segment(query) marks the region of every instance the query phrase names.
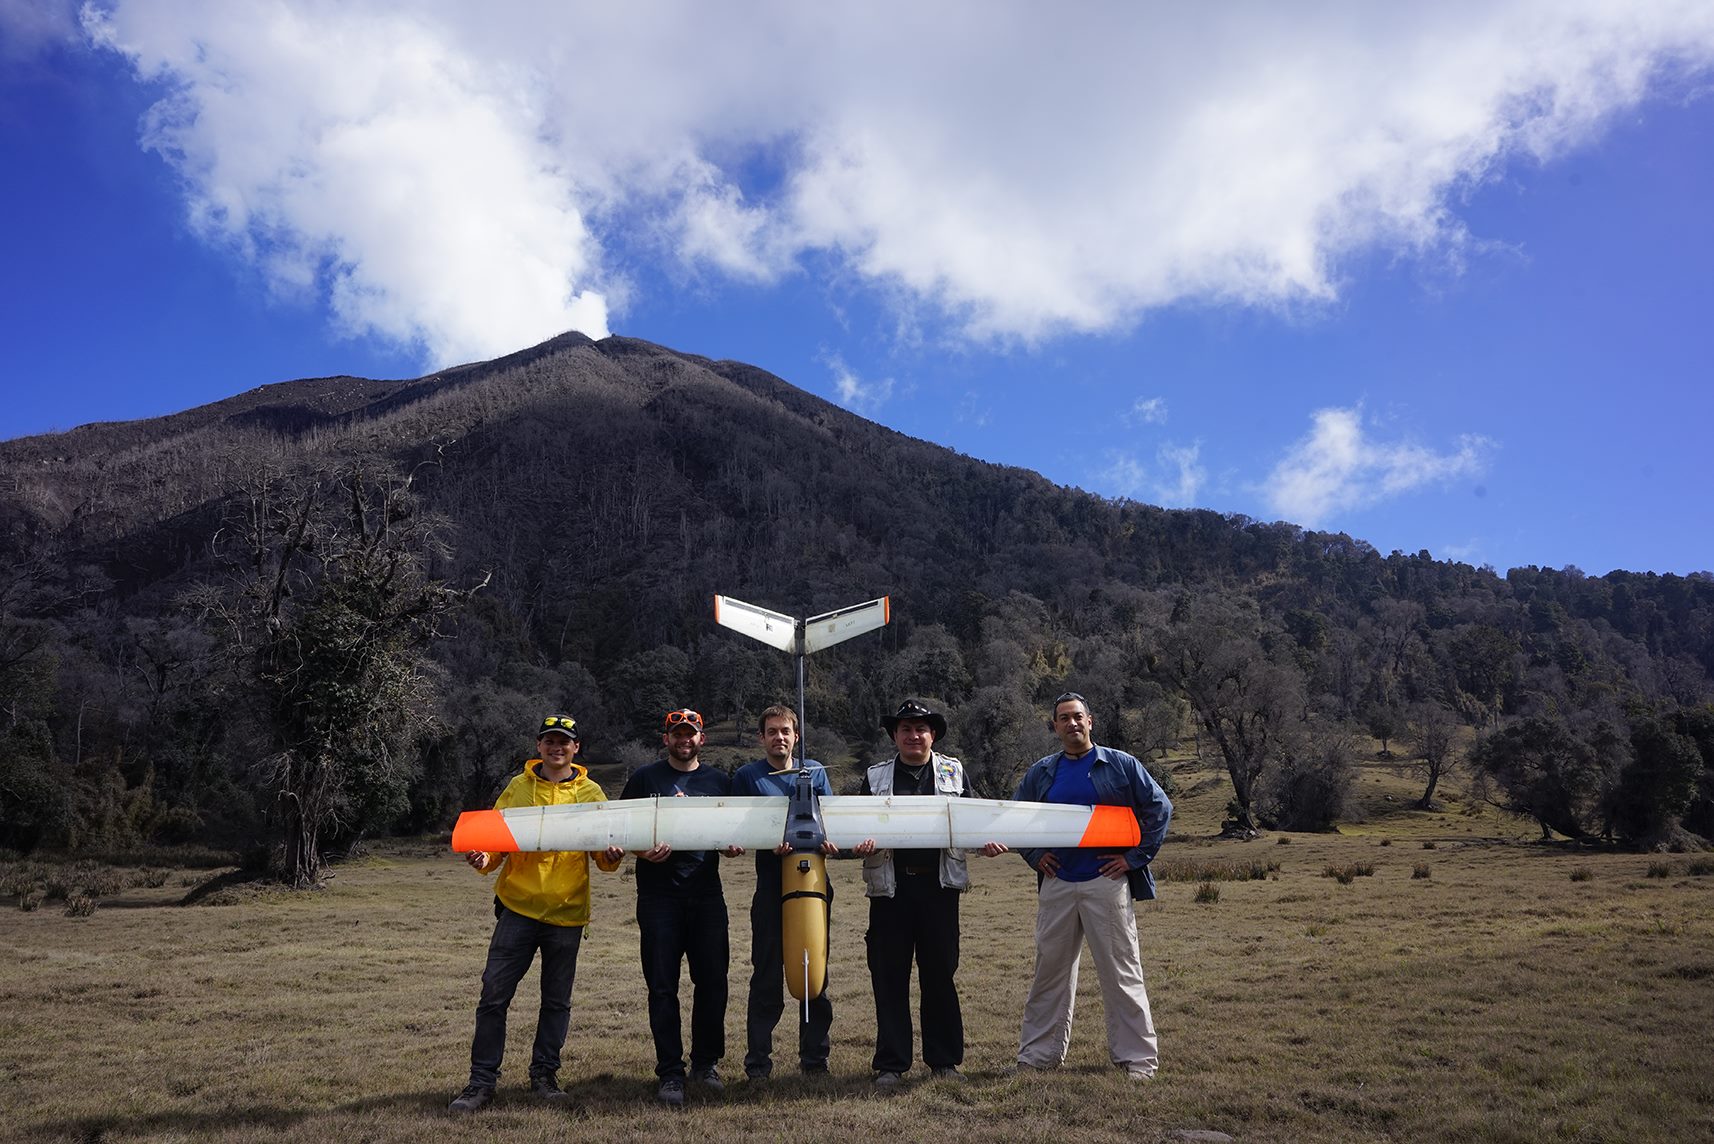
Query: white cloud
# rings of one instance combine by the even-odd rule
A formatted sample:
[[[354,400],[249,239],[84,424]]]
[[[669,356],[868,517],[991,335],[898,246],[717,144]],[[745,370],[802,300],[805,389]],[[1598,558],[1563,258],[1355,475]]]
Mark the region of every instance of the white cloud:
[[[1588,139],[1616,112],[1714,62],[1714,6],[1703,0],[1464,0],[1428,5],[1080,5],[1074,18],[1035,4],[976,0],[836,6],[754,0],[743,11],[687,0],[643,4],[362,0],[105,0],[96,36],[174,92],[155,114],[149,138],[183,174],[198,225],[292,283],[324,290],[349,328],[422,343],[436,362],[511,349],[570,327],[605,332],[610,251],[642,245],[750,281],[772,281],[817,251],[883,298],[947,315],[967,336],[1008,340],[1125,328],[1151,309],[1187,300],[1273,306],[1333,299],[1345,257],[1379,246],[1443,258],[1460,250],[1459,194],[1519,154],[1549,158]]]
[[[1144,499],[1150,484],[1149,469],[1135,456],[1114,451],[1108,454],[1106,467],[1096,475],[1095,486],[1116,496],[1139,500]]]
[[[323,287],[337,320],[345,330],[422,346],[428,363],[441,365],[515,350],[567,329],[606,336],[606,304],[594,283],[599,253],[522,75],[482,67],[457,47],[449,29],[371,5],[247,5],[212,3],[118,8],[106,17],[89,16],[92,36],[131,57],[140,73],[172,82],[175,93],[152,108],[145,139],[188,176],[190,218],[198,231],[254,260],[283,288]]]
[[[1264,493],[1272,510],[1284,518],[1307,527],[1319,527],[1339,513],[1361,508],[1431,485],[1480,472],[1493,443],[1477,435],[1461,435],[1454,450],[1443,454],[1412,442],[1379,442],[1365,432],[1360,408],[1328,408],[1314,413],[1312,430],[1291,449],[1266,480]]]
[[[986,428],[990,423],[993,412],[992,406],[987,404],[984,395],[976,391],[967,391],[959,404],[956,415],[958,421],[971,424],[978,428]]]
[[[856,412],[872,415],[891,398],[894,385],[893,379],[889,378],[877,381],[865,382],[846,366],[842,359],[834,354],[826,360],[834,376],[834,386],[839,403]]]
[[[1483,543],[1476,539],[1472,539],[1462,543],[1448,543],[1442,547],[1441,554],[1443,558],[1470,564],[1475,564],[1481,559],[1484,549]]]
[[[1112,451],[1107,454],[1105,467],[1096,477],[1096,487],[1111,494],[1174,508],[1193,507],[1207,479],[1207,471],[1200,461],[1200,441],[1187,445],[1165,444],[1157,450],[1154,465],[1146,464],[1135,455]]]
[[[1158,488],[1161,504],[1170,507],[1193,507],[1207,478],[1206,470],[1200,463],[1200,442],[1185,446],[1163,446],[1157,455],[1166,478]]]
[[[1167,403],[1163,397],[1137,398],[1125,419],[1131,423],[1152,424],[1165,424],[1168,417]]]
[[[42,52],[78,42],[77,0],[0,0],[0,59],[5,59],[13,66]]]

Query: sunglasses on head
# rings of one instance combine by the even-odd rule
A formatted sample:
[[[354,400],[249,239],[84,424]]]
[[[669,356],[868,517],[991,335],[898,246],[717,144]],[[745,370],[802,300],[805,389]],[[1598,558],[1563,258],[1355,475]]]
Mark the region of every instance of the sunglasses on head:
[[[702,717],[695,710],[683,709],[668,713],[665,719],[666,726],[670,727],[680,724],[688,724],[700,729],[703,723]]]

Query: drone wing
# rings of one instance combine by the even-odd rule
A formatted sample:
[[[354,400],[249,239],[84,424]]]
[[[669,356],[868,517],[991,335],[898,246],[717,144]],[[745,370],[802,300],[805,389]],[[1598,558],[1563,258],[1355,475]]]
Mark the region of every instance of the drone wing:
[[[890,621],[890,597],[884,597],[806,619],[804,625],[804,653],[813,653],[863,633],[881,628]]]
[[[789,653],[797,651],[797,621],[792,617],[729,597],[716,595],[714,599],[715,618],[718,625],[732,629],[775,648]]]
[[[663,842],[679,850],[723,849],[735,845],[751,850],[770,849],[781,842],[786,827],[787,800],[775,797],[664,797],[578,804],[471,811],[461,814],[451,839],[454,851],[600,850],[612,846],[641,851]],[[1013,848],[1067,846],[1126,849],[1139,843],[1140,827],[1129,808],[927,796],[825,796],[820,799],[828,839],[844,851],[871,837],[882,848],[977,848],[993,840]]]
[[[462,812],[454,829],[452,848],[456,851],[481,850],[495,852],[570,850],[597,851],[613,845],[629,850],[646,850],[663,841],[680,850],[722,849],[734,845],[750,848],[772,848],[784,836],[786,800],[766,797],[651,797],[602,802]]]

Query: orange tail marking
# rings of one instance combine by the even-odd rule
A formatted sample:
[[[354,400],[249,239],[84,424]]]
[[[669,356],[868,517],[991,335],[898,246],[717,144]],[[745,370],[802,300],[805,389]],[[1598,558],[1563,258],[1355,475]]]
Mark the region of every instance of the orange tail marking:
[[[503,816],[499,810],[477,810],[462,812],[455,825],[451,845],[452,850],[462,853],[474,851],[497,852],[514,852],[518,850],[518,844],[506,824]]]
[[[1129,848],[1137,845],[1141,837],[1140,826],[1133,812],[1127,806],[1093,806],[1089,823],[1079,843],[1078,847]]]

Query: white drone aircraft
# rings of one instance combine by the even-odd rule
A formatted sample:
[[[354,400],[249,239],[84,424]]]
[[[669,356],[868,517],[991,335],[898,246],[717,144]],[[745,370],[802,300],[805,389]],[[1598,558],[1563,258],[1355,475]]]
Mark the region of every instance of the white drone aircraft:
[[[1013,848],[1086,846],[1121,851],[1139,843],[1140,824],[1128,807],[1071,805],[942,796],[818,796],[807,769],[800,765],[792,797],[656,797],[595,803],[469,811],[460,815],[451,840],[454,851],[599,851],[611,846],[639,852],[664,843],[679,851],[792,847],[782,858],[782,942],[787,981],[795,1000],[818,997],[825,983],[829,899],[822,843],[845,849],[872,838],[878,848],[980,848],[992,840]],[[803,661],[808,654],[885,625],[890,619],[888,596],[802,621],[727,597],[715,596],[716,622],[796,656],[800,729],[803,725]],[[800,735],[800,763],[806,754]]]

